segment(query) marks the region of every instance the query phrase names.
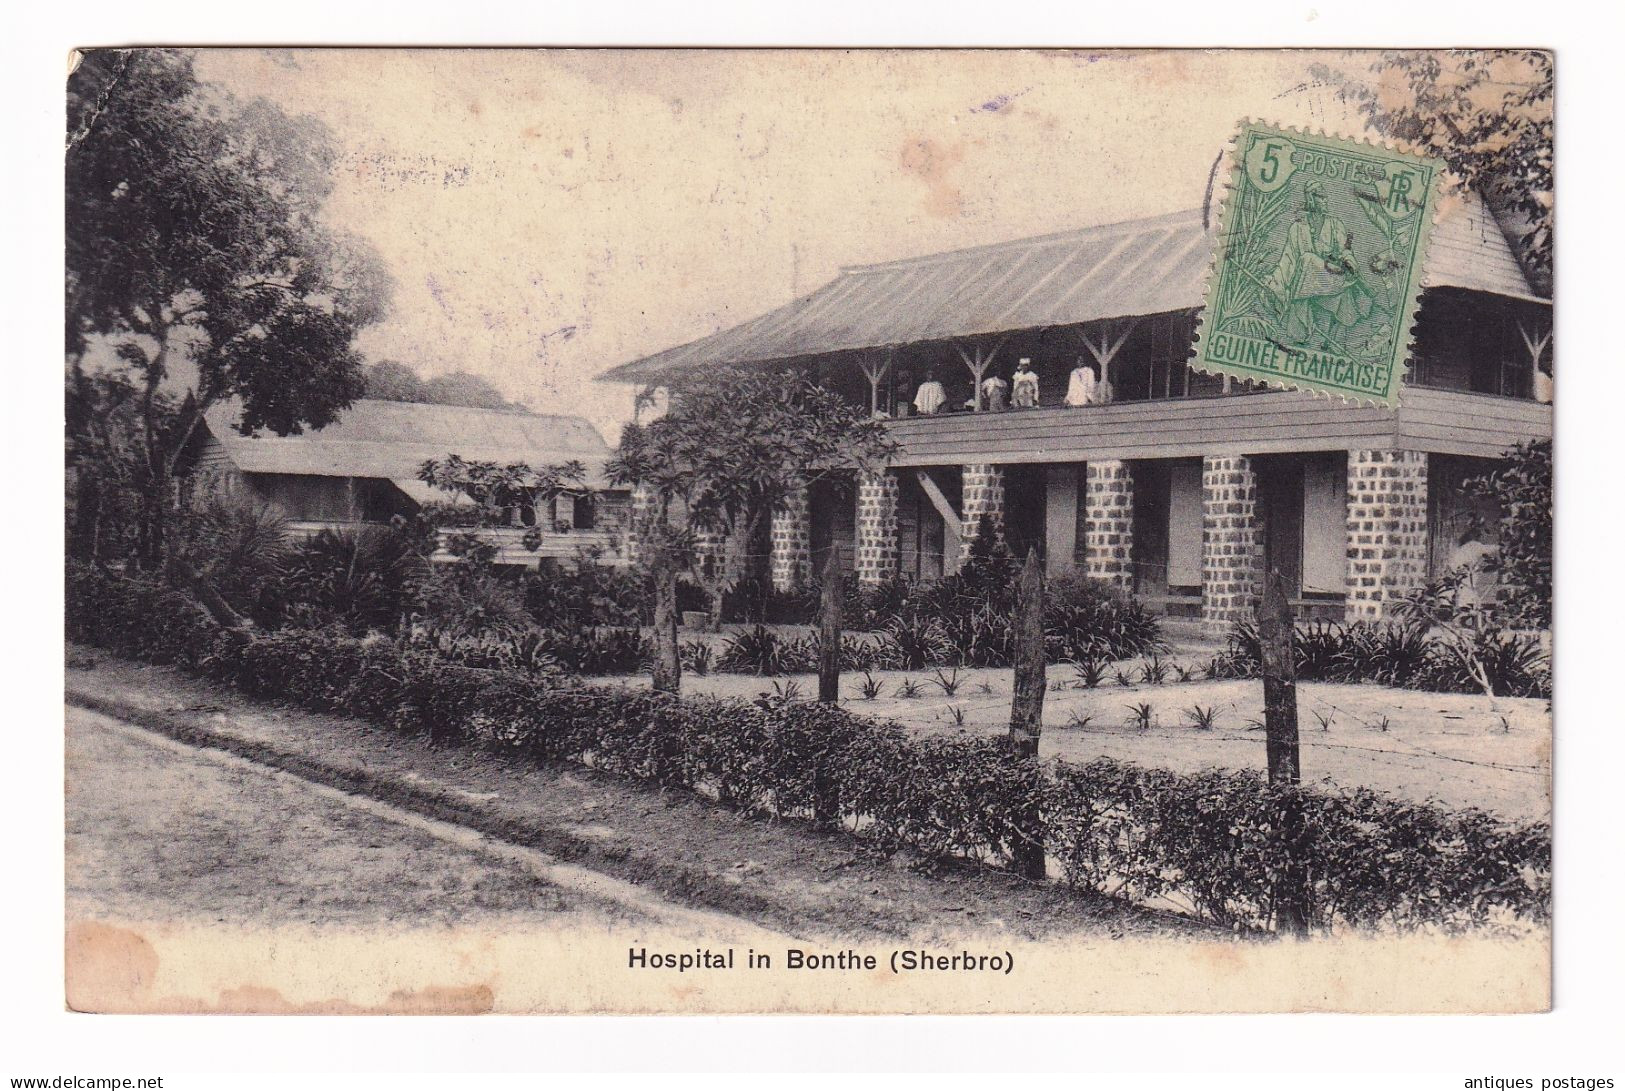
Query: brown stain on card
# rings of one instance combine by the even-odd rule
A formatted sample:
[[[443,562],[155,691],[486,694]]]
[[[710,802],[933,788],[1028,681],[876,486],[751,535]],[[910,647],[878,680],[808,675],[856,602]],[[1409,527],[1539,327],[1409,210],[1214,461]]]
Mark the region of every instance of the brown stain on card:
[[[496,1010],[496,995],[491,985],[434,985],[392,991],[381,1004],[359,1004],[338,998],[301,1002],[292,1001],[276,988],[248,983],[222,990],[213,1003],[196,997],[155,995],[154,988],[162,961],[155,947],[146,937],[134,930],[97,921],[72,922],[66,930],[65,967],[67,1006],[72,1011],[89,1013],[432,1015],[484,1015]]]
[[[944,218],[958,216],[963,210],[963,197],[960,189],[949,181],[948,175],[965,157],[965,145],[961,142],[949,146],[927,137],[907,140],[899,151],[898,159],[901,171],[918,179],[928,187],[923,209],[930,215]]]
[[[488,1014],[495,1010],[495,995],[489,985],[429,986],[418,989],[400,989],[393,991],[384,1003],[373,1005],[360,1005],[339,998],[296,1003],[276,989],[262,986],[246,985],[223,991],[215,1005],[198,1007],[198,1011],[231,1014],[346,1015],[475,1015]]]
[[[156,949],[140,934],[131,930],[97,922],[81,922],[68,926],[65,947],[65,970],[67,1006],[77,1012],[141,1011],[148,1001],[160,964]]]

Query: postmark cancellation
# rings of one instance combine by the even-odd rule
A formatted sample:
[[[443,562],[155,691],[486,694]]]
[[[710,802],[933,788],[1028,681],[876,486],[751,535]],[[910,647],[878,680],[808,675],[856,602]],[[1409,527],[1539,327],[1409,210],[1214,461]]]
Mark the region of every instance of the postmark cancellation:
[[[1231,177],[1192,367],[1244,380],[1321,392],[1354,401],[1395,406],[1409,348],[1442,164],[1436,160],[1366,143],[1247,122],[1242,124],[1231,153]]]

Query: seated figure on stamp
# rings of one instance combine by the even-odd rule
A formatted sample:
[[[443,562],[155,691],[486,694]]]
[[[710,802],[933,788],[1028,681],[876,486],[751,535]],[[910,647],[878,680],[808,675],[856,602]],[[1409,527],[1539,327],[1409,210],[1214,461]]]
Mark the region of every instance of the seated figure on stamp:
[[[1021,358],[1012,380],[1012,405],[1017,408],[1028,408],[1037,407],[1040,403],[1038,376],[1032,369],[1030,358]]]
[[[1343,332],[1371,314],[1375,294],[1356,266],[1351,235],[1341,220],[1329,213],[1324,184],[1313,180],[1304,189],[1304,217],[1291,224],[1277,267],[1262,284],[1271,296],[1285,340],[1290,344],[1305,345],[1341,353],[1350,351],[1342,342]]]
[[[1069,406],[1083,406],[1102,403],[1104,400],[1105,384],[1098,382],[1094,369],[1080,355],[1070,375],[1065,404]]]
[[[928,375],[918,388],[912,404],[920,414],[934,414],[940,411],[946,400],[946,394],[942,385],[934,375]]]

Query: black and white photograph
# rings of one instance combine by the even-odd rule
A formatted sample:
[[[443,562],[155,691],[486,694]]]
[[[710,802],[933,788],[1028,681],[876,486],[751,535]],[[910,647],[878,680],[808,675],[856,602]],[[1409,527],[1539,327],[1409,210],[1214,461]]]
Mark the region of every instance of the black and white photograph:
[[[75,52],[65,84],[65,997],[74,1012],[174,1014],[658,1014],[1535,1013],[1552,1007],[1553,787],[1554,92],[1557,54],[1529,49],[800,49],[93,47]],[[1400,361],[1393,398],[1337,396],[1320,380],[1389,355]],[[1276,372],[1195,365],[1222,316]],[[1240,133],[1277,133],[1259,161]]]

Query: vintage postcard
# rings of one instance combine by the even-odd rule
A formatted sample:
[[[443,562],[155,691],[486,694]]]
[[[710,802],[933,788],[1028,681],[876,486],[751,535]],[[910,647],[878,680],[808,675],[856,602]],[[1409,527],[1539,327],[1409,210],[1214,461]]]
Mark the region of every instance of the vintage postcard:
[[[1539,50],[837,50],[83,49],[66,80],[66,1005],[85,1012],[420,1013],[686,1013],[1539,1012],[1551,1005],[1553,55]]]

